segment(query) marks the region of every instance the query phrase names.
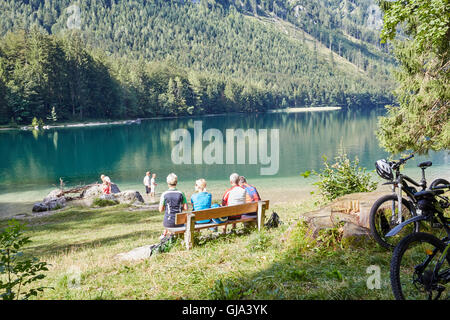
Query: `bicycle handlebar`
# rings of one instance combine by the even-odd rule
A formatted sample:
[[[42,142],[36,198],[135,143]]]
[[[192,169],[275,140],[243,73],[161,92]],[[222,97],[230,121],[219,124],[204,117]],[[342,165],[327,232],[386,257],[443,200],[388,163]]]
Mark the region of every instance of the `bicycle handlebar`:
[[[414,157],[414,153],[409,156],[408,157],[399,159],[397,162],[393,161],[392,164],[393,162],[392,168],[395,169],[396,169],[401,165],[405,163],[410,159]]]

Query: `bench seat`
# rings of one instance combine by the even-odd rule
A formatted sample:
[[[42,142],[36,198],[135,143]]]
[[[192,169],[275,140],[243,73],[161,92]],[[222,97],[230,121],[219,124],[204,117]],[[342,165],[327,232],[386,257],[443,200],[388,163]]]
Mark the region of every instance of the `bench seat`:
[[[198,230],[220,226],[227,226],[228,224],[232,224],[256,221],[259,231],[264,226],[265,212],[269,207],[269,200],[261,201],[242,204],[208,209],[177,214],[175,224],[185,224],[181,227],[171,228],[166,228],[170,232],[176,234],[185,233],[185,244],[188,251],[192,248],[194,237],[194,232]],[[196,224],[195,221],[199,221],[231,216],[255,214],[254,216],[247,216],[236,219],[228,220],[221,223],[215,223],[213,222],[201,224]]]
[[[257,220],[257,216],[253,216],[255,217],[250,217],[232,220],[228,220],[221,223],[213,223],[215,222],[209,223],[195,224],[195,230],[199,230],[209,228],[220,226],[224,226],[230,224],[238,223],[243,222],[248,222],[255,221]],[[168,231],[175,234],[184,233],[186,229],[185,225],[184,227],[171,228],[167,228]]]

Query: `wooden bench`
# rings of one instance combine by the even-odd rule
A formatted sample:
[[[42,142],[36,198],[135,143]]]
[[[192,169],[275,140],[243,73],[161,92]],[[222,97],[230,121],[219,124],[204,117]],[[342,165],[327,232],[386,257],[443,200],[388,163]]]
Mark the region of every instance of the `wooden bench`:
[[[265,212],[269,207],[269,202],[268,200],[262,201],[243,204],[207,209],[203,210],[180,213],[176,215],[176,224],[185,224],[185,226],[176,228],[167,228],[172,233],[176,234],[185,233],[185,241],[186,249],[189,250],[193,247],[194,232],[202,229],[220,226],[225,226],[229,224],[233,224],[243,222],[248,222],[257,221],[258,231],[263,227],[265,218]],[[258,213],[253,217],[242,217],[238,219],[230,220],[219,224],[213,222],[209,223],[195,224],[195,221],[199,221],[232,216],[255,213]]]

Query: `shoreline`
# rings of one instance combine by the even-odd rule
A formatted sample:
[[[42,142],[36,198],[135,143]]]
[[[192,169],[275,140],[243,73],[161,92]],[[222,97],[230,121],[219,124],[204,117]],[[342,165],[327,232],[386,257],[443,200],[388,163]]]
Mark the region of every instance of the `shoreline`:
[[[286,183],[286,178],[284,178],[277,179],[274,185],[269,184],[268,181],[264,182],[258,179],[252,179],[262,198],[271,200],[271,204],[294,203],[304,200],[312,195],[309,193],[315,189],[311,181],[305,181],[296,177],[287,178],[291,187],[287,189],[281,186]],[[32,215],[31,209],[34,203],[39,202],[57,187],[49,187],[47,188],[38,188],[27,191],[23,191],[0,194],[0,220],[4,220],[19,215]],[[224,193],[228,186],[227,181],[217,181],[213,180],[208,182],[208,190],[212,195],[213,201],[220,202]],[[121,191],[131,190],[140,192],[148,205],[148,200],[142,186],[138,183],[118,182],[117,184]],[[192,185],[192,181],[184,181],[179,183],[179,189],[185,193],[187,199],[189,199],[193,193]],[[167,189],[163,184],[156,189],[156,199],[158,204],[160,195]]]
[[[330,107],[309,107],[301,108],[303,107],[294,108],[276,109],[268,110],[267,113],[288,113],[307,112],[326,111],[331,111],[340,110],[343,108],[341,107],[334,107],[328,106]]]
[[[173,116],[159,116],[143,118],[130,119],[126,120],[106,121],[100,121],[82,122],[62,124],[48,125],[43,126],[43,128],[35,130],[44,130],[59,128],[77,128],[98,126],[132,124],[140,124],[144,120],[155,120],[178,119],[197,117],[211,117],[229,115],[233,115],[244,114],[246,113],[233,112],[235,113],[225,113],[213,114],[195,115]],[[343,107],[300,107],[296,108],[274,109],[268,110],[265,112],[259,112],[262,113],[289,113],[306,112],[329,111],[341,110]],[[17,130],[24,131],[29,131],[34,130],[32,126],[21,126],[19,127],[0,127],[0,131],[13,131]]]

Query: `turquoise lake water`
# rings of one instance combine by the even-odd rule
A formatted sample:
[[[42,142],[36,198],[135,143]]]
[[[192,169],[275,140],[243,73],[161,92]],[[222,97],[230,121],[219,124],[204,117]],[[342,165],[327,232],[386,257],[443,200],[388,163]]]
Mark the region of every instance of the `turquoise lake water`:
[[[40,200],[63,179],[68,187],[100,181],[99,177],[102,173],[108,175],[122,190],[135,189],[143,192],[142,180],[146,171],[157,172],[158,191],[165,189],[165,178],[169,172],[176,172],[182,189],[191,190],[196,178],[208,179],[208,188],[223,191],[228,185],[228,177],[233,172],[238,172],[269,195],[272,190],[308,189],[312,180],[301,177],[300,173],[310,169],[321,170],[323,154],[332,160],[342,148],[352,160],[357,155],[361,165],[373,171],[375,160],[390,156],[379,147],[375,134],[378,116],[383,114],[383,109],[369,111],[324,111],[293,113],[251,114],[236,114],[173,119],[163,119],[143,120],[140,124],[48,129],[38,133],[29,131],[5,131],[0,133],[0,215],[30,211],[30,203]],[[420,179],[420,171],[416,166],[420,161],[431,160],[434,165],[426,171],[429,178],[442,177],[450,179],[450,159],[448,151],[433,152],[426,156],[418,156],[408,162],[404,171],[416,179]],[[226,146],[226,136],[229,129],[255,129],[256,141],[244,144],[245,160],[239,165],[236,153],[243,154],[236,149],[233,161]],[[191,164],[178,164],[180,157],[174,159],[173,152],[177,150],[178,141],[171,141],[171,134],[178,129],[186,129],[191,139]],[[195,144],[194,126],[200,124],[204,135],[210,129],[216,134],[214,140],[202,135],[196,136],[208,140]],[[223,140],[223,147],[211,152],[210,141]],[[208,164],[208,154],[219,163],[221,158],[224,164]],[[262,168],[270,168],[277,174],[262,175]],[[272,132],[278,132],[278,144],[270,138]],[[277,166],[274,157],[277,149],[279,153]],[[256,158],[252,159],[250,150],[255,150]],[[267,140],[262,134],[267,129]]]

